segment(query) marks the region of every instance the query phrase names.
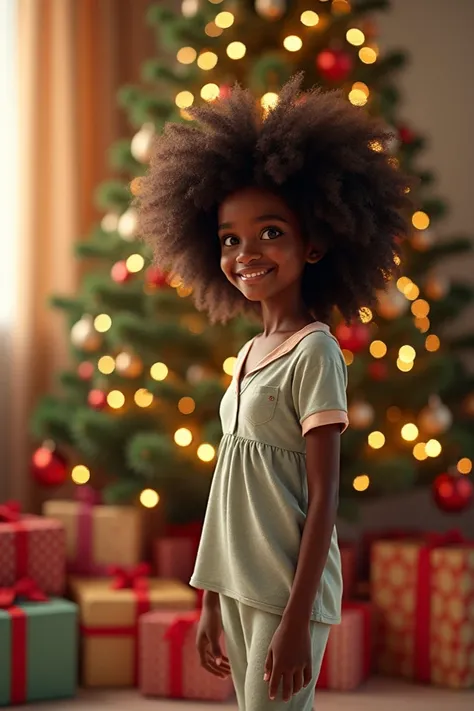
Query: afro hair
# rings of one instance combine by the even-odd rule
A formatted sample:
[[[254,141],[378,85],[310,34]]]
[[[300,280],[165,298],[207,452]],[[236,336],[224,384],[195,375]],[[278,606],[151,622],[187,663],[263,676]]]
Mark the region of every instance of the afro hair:
[[[185,284],[191,286],[197,308],[208,312],[211,322],[225,322],[236,315],[256,308],[226,279],[220,268],[220,245],[217,234],[217,215],[219,206],[227,196],[245,187],[258,186],[274,191],[284,199],[297,216],[305,239],[324,245],[326,254],[319,263],[306,265],[303,275],[302,290],[306,306],[317,319],[328,318],[335,306],[348,322],[364,307],[370,305],[395,270],[401,241],[410,231],[410,198],[407,179],[390,156],[389,143],[391,137],[384,125],[334,92],[314,88],[306,93],[301,91],[302,75],[296,75],[282,88],[277,105],[264,115],[251,92],[236,86],[228,97],[191,110],[193,123],[167,125],[154,144],[148,172],[141,180],[137,200],[139,232],[152,248],[157,262],[182,278]]]

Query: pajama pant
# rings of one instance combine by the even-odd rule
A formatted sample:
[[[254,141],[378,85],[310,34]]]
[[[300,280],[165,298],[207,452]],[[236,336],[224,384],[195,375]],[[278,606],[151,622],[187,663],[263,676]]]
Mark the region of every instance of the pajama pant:
[[[220,595],[220,604],[225,641],[226,653],[229,658],[239,711],[304,711],[311,711],[314,702],[315,686],[320,669],[330,629],[329,625],[317,622],[311,622],[312,657],[313,673],[310,684],[301,690],[287,702],[282,701],[282,688],[281,683],[275,700],[269,700],[269,682],[264,682],[264,666],[268,650],[273,636],[281,621],[281,616],[256,609],[224,595]]]

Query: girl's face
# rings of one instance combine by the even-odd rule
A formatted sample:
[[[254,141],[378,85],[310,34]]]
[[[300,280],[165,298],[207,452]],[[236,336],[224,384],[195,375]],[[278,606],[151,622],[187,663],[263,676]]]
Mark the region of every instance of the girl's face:
[[[296,216],[281,197],[265,188],[249,187],[231,194],[220,206],[218,216],[218,232],[221,248],[221,268],[228,280],[243,293],[249,301],[267,302],[278,297],[286,297],[296,289],[300,294],[302,274],[305,264],[315,252],[313,248],[304,239]]]

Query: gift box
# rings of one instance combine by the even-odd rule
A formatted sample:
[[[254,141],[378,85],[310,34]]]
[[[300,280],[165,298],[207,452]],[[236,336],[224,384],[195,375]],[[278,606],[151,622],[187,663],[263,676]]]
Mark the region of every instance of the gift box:
[[[154,572],[160,577],[177,579],[184,583],[188,584],[193,572],[202,529],[202,523],[198,522],[179,526],[169,526],[163,537],[154,541]]]
[[[14,501],[0,505],[0,587],[12,587],[16,581],[24,577],[31,577],[46,594],[58,596],[62,595],[65,589],[66,535],[63,525],[54,519],[21,514],[19,504]]]
[[[180,611],[155,611],[143,615],[140,620],[140,679],[139,684],[141,692],[147,696],[173,698],[182,698],[206,701],[226,701],[233,693],[233,684],[230,676],[224,680],[213,675],[201,667],[199,656],[195,644],[199,612],[195,611],[184,614]],[[222,650],[226,649],[222,638]]]
[[[138,623],[141,615],[153,609],[175,609],[190,610],[194,608],[196,596],[194,591],[178,581],[159,579],[149,579],[143,565],[131,571],[116,570],[112,579],[102,578],[72,578],[70,582],[72,595],[79,604],[82,651],[82,684],[88,687],[128,687],[138,684]]]
[[[465,542],[457,531],[448,534],[425,536],[423,540],[378,542],[373,549],[372,576],[372,595],[376,616],[378,669],[382,672],[455,688],[468,688],[474,686],[474,544]]]
[[[317,684],[317,689],[327,689],[343,691],[355,690],[369,677],[372,666],[372,649],[373,643],[371,606],[366,603],[344,603],[341,624],[332,626],[329,636]]]
[[[48,500],[43,505],[43,515],[59,520],[66,530],[67,554],[67,571],[76,575],[106,575],[108,567],[112,565],[133,566],[141,560],[142,537],[140,511],[134,507],[100,505],[100,495],[88,486],[77,487],[76,501],[58,500]]]
[[[354,597],[357,574],[357,549],[354,543],[341,541],[339,545],[341,558],[341,564],[343,584],[343,599],[350,599]]]
[[[365,531],[362,536],[360,543],[360,571],[362,580],[366,581],[370,581],[370,568],[372,556],[371,551],[374,544],[381,540],[398,540],[419,538],[422,533],[418,529],[410,528],[384,528]]]
[[[4,706],[70,697],[75,695],[77,683],[77,650],[78,646],[77,617],[77,606],[72,602],[57,598],[47,599],[31,579],[22,579],[12,588],[5,588],[0,591],[0,706]],[[18,593],[21,600],[16,599]]]

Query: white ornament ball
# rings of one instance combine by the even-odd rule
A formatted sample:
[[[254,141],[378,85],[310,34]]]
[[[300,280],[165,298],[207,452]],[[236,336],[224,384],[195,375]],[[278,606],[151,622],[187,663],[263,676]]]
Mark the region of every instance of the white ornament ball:
[[[383,318],[391,320],[399,317],[409,309],[409,303],[404,294],[399,291],[396,287],[391,286],[385,291],[380,292],[378,295],[377,311]]]
[[[101,334],[96,331],[92,317],[88,315],[84,315],[79,321],[74,324],[71,330],[71,341],[74,347],[87,352],[95,352],[100,348],[102,341]]]
[[[101,221],[101,227],[104,232],[112,232],[117,231],[119,219],[119,214],[110,212],[106,214]]]
[[[186,374],[188,382],[193,385],[196,385],[203,380],[206,374],[205,367],[198,365],[194,365],[189,367]]]
[[[123,377],[132,378],[138,377],[143,372],[143,363],[137,355],[129,352],[124,351],[118,354],[115,360],[116,372]]]
[[[182,2],[181,9],[183,16],[190,18],[190,17],[194,17],[197,13],[199,9],[199,0],[183,0]]]
[[[452,414],[448,407],[442,403],[441,399],[436,395],[432,395],[429,400],[428,406],[421,411],[419,418],[419,425],[424,434],[434,436],[439,435],[447,431],[451,426],[453,418]]]
[[[121,237],[126,241],[132,241],[136,238],[137,222],[137,214],[135,209],[130,208],[124,212],[119,219],[118,224],[118,231]]]
[[[352,428],[362,430],[370,427],[374,419],[374,409],[370,404],[364,401],[356,401],[350,405],[348,412],[350,424]]]
[[[148,163],[150,159],[150,152],[155,132],[154,125],[151,123],[146,123],[131,140],[131,151],[134,158],[141,163]]]
[[[255,0],[255,8],[258,14],[265,19],[270,20],[276,20],[281,18],[285,12],[287,8],[286,0]]]

